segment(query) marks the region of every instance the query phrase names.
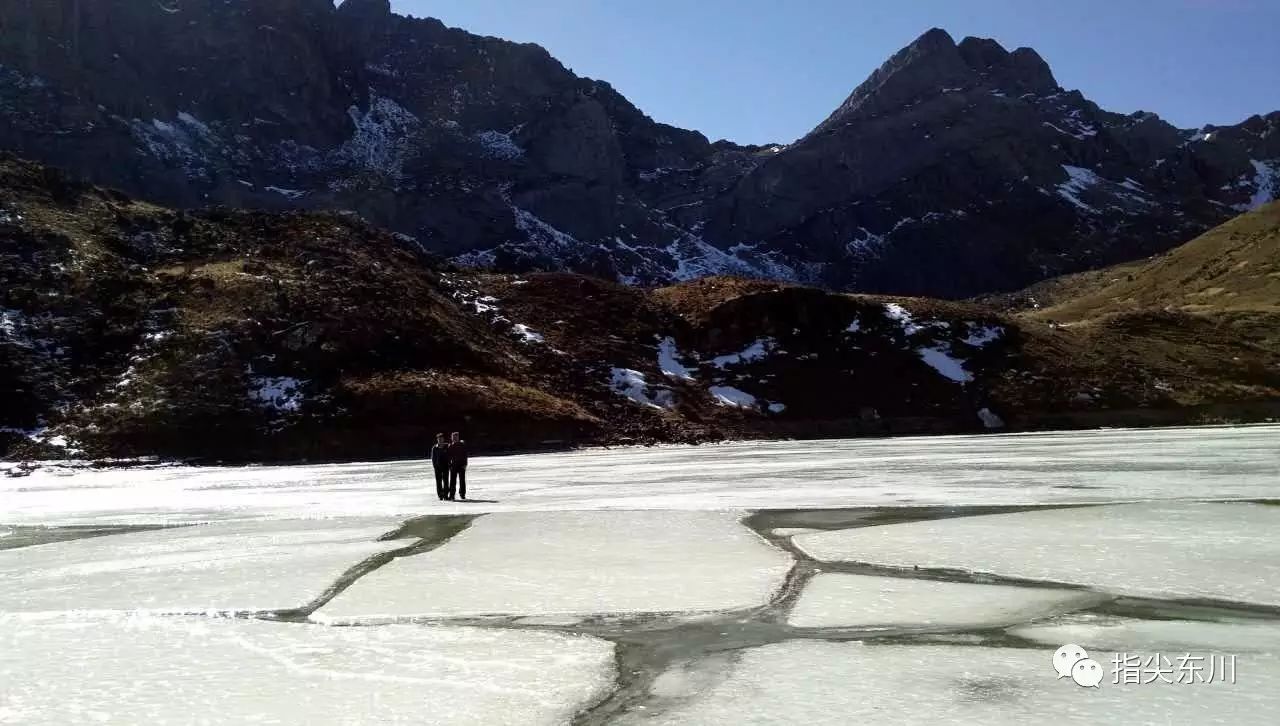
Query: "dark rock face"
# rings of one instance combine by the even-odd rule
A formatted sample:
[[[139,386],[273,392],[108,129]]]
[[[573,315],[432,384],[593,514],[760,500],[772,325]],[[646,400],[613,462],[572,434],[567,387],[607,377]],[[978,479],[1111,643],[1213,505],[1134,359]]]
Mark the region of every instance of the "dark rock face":
[[[1178,130],[1151,114],[1117,115],[1059,88],[1047,64],[1030,48],[1009,52],[994,42],[931,30],[890,59],[809,135],[788,146],[744,147],[652,121],[606,83],[577,77],[537,46],[475,36],[431,20],[393,16],[387,0],[276,0],[15,0],[0,7],[0,147],[169,205],[353,210],[466,265],[581,271],[635,283],[658,283],[724,273],[825,284],[838,288],[957,297],[1016,288],[1046,277],[1159,252],[1280,193],[1280,113],[1198,132]]]

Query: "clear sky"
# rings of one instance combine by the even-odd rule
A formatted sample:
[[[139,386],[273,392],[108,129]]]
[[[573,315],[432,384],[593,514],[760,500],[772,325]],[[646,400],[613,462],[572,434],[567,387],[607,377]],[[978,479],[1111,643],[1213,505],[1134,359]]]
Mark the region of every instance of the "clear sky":
[[[1151,110],[1181,127],[1236,123],[1254,113],[1280,110],[1280,0],[790,0],[392,0],[396,13],[437,18],[473,32],[542,45],[577,74],[607,81],[654,119],[742,143],[788,142],[804,134],[829,114],[859,82],[891,55],[930,27],[943,27],[958,40],[969,35],[995,38],[1009,49],[1029,45],[1044,55],[1062,86],[1079,90],[1104,108],[1120,112]]]

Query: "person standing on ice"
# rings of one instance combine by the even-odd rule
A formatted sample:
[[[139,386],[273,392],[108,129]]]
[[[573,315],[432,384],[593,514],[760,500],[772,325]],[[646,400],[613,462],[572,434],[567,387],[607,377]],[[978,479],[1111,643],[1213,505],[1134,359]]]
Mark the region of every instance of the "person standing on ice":
[[[453,500],[456,496],[466,501],[466,472],[468,461],[468,452],[466,444],[461,438],[459,432],[454,432],[448,448],[449,460],[449,499]]]
[[[449,447],[444,433],[437,433],[436,442],[431,451],[431,460],[434,472],[437,496],[442,502],[449,497]]]

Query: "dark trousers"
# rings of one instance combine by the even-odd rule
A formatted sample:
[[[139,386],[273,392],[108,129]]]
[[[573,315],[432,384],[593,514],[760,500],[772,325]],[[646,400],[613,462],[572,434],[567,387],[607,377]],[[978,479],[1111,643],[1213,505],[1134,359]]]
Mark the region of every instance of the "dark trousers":
[[[466,465],[451,467],[449,471],[449,485],[448,487],[449,499],[455,498],[455,494],[464,499],[466,498]]]
[[[447,498],[449,494],[449,470],[447,466],[436,466],[434,469],[437,497],[442,500]]]

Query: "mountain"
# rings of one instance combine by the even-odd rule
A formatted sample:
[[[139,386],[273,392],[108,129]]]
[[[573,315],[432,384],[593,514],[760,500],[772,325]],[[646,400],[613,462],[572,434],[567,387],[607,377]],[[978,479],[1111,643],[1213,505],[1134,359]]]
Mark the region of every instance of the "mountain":
[[[396,17],[384,0],[237,0],[48,0],[20,0],[0,7],[0,147],[167,206],[355,211],[372,223],[412,236],[429,250],[467,265],[510,270],[564,270],[650,285],[725,274],[818,284],[837,289],[959,298],[1018,289],[1044,278],[1153,255],[1276,196],[1280,186],[1280,113],[1252,117],[1237,126],[1179,130],[1150,113],[1114,114],[1059,86],[1046,62],[1030,48],[1007,51],[994,41],[930,30],[886,62],[808,135],[792,144],[746,147],[652,121],[605,82],[577,77],[539,47],[472,35],[433,20]]]
[[[1260,419],[1276,415],[1280,389],[1280,315],[1274,310],[1280,205],[1268,206],[1172,253],[1173,267],[1156,260],[1123,280],[1147,296],[1066,282],[1058,290],[1080,290],[1051,309],[1019,306],[1031,293],[988,304],[844,294],[770,281],[715,277],[650,290],[571,273],[497,274],[460,269],[429,253],[412,237],[378,230],[353,213],[168,209],[72,179],[58,171],[0,154],[0,459],[147,456],[244,461],[422,456],[435,431],[461,429],[484,450],[564,445],[717,440],[726,438],[947,432]],[[1202,282],[1183,286],[1179,276],[1194,269]],[[1223,303],[1208,311],[1180,299]]]

